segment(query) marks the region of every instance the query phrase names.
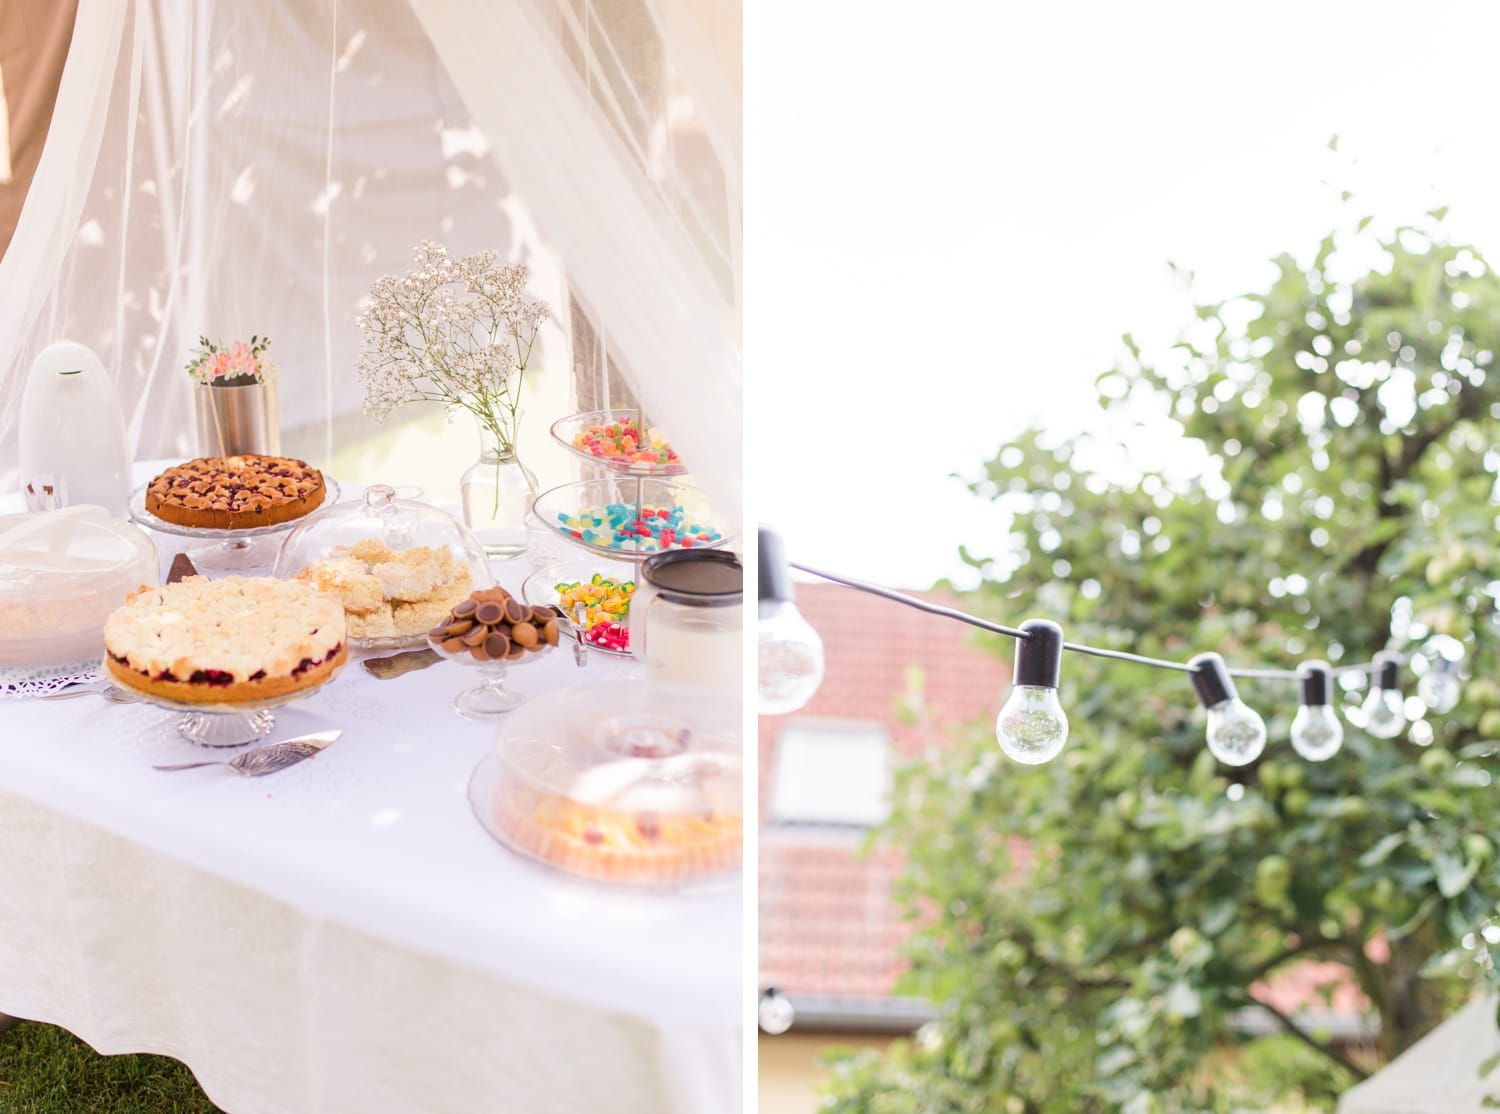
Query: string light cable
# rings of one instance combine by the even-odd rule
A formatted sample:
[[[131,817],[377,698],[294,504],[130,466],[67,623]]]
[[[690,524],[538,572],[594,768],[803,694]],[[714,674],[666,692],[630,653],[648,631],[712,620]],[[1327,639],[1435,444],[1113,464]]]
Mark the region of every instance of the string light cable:
[[[814,695],[823,677],[823,650],[816,632],[796,610],[792,570],[1017,640],[1011,692],[996,721],[997,741],[1007,756],[1022,764],[1041,764],[1057,756],[1066,744],[1068,725],[1058,694],[1063,651],[1187,674],[1207,716],[1206,745],[1220,763],[1241,767],[1257,760],[1267,744],[1264,720],[1239,698],[1233,679],[1295,682],[1301,689],[1301,703],[1290,732],[1293,748],[1308,761],[1326,761],[1342,747],[1343,729],[1329,698],[1334,678],[1359,674],[1374,679],[1361,708],[1364,729],[1378,738],[1396,738],[1409,722],[1400,685],[1402,667],[1415,663],[1420,676],[1419,695],[1427,709],[1443,714],[1458,703],[1464,648],[1456,639],[1439,634],[1413,656],[1384,650],[1369,662],[1330,666],[1320,661],[1303,662],[1297,669],[1229,667],[1217,653],[1200,654],[1184,662],[1064,640],[1062,629],[1050,620],[1034,619],[1013,627],[862,580],[786,560],[778,534],[761,527],[758,540],[760,576],[760,709],[763,714],[783,714],[801,707]]]

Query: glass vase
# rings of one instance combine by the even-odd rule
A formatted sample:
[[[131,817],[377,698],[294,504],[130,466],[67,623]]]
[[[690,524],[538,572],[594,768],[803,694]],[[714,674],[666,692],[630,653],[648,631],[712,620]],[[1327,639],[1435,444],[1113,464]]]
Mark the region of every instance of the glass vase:
[[[461,491],[464,522],[483,545],[487,558],[503,560],[512,559],[525,553],[527,540],[526,518],[531,511],[537,488],[535,475],[518,460],[514,453],[490,444],[484,448],[478,460],[466,470],[461,479]]]

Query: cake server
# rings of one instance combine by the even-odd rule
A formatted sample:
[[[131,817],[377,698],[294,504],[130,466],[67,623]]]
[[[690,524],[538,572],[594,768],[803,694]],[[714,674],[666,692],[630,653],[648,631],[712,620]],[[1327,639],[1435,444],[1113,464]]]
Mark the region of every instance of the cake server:
[[[367,671],[379,679],[392,679],[425,668],[443,660],[439,655],[429,648],[402,652],[387,656],[365,659],[362,664]]]
[[[168,765],[154,765],[154,769],[162,771],[176,771],[209,766],[227,766],[243,776],[254,777],[263,776],[287,768],[315,755],[342,735],[342,730],[334,729],[315,733],[259,747],[239,755],[228,761],[205,761]]]

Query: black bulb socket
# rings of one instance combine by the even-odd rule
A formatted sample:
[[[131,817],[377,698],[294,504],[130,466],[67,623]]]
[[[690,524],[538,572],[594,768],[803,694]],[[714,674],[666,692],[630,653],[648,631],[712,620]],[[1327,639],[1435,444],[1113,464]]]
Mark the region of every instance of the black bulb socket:
[[[1055,689],[1059,686],[1063,643],[1063,631],[1059,625],[1049,620],[1034,619],[1023,622],[1019,628],[1026,636],[1017,640],[1014,671],[1012,685]]]
[[[1376,686],[1383,690],[1397,690],[1400,686],[1400,672],[1402,660],[1399,655],[1388,652],[1381,652],[1376,654],[1374,661]]]
[[[1203,708],[1212,708],[1227,701],[1238,699],[1238,694],[1225,662],[1219,654],[1210,652],[1197,655],[1187,662],[1193,687]]]
[[[1324,706],[1330,703],[1332,673],[1328,665],[1320,661],[1309,661],[1299,666],[1298,675],[1301,684],[1302,702],[1303,706]]]
[[[757,541],[758,567],[758,599],[760,603],[782,602],[791,603],[795,601],[795,590],[780,535],[767,527],[759,527]]]

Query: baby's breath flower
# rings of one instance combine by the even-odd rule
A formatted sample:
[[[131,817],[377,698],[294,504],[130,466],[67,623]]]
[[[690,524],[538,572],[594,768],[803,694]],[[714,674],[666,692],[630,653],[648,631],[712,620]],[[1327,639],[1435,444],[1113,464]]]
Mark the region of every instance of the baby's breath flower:
[[[382,422],[397,407],[416,401],[441,401],[452,409],[468,409],[496,437],[501,448],[513,451],[520,396],[518,389],[540,326],[550,313],[545,303],[523,297],[528,272],[524,264],[499,265],[496,252],[483,251],[455,259],[443,245],[423,240],[414,250],[415,269],[400,278],[388,275],[377,280],[357,320],[364,334],[358,370],[364,389],[364,411]]]

